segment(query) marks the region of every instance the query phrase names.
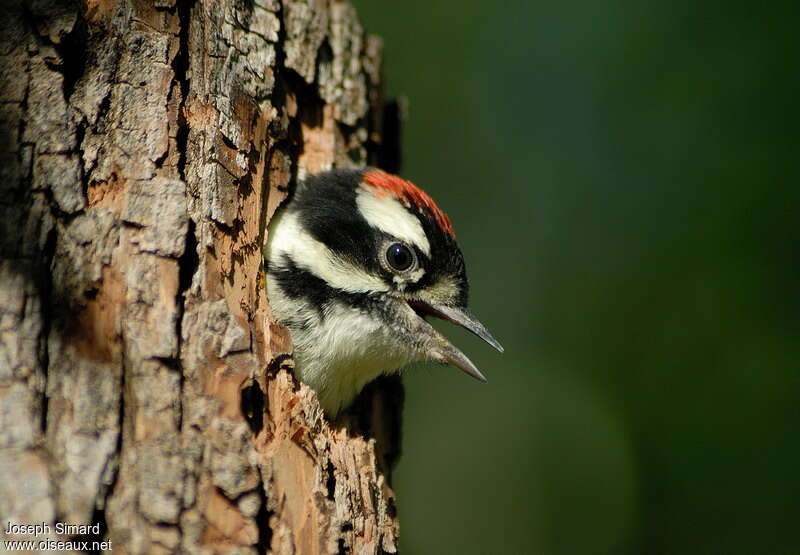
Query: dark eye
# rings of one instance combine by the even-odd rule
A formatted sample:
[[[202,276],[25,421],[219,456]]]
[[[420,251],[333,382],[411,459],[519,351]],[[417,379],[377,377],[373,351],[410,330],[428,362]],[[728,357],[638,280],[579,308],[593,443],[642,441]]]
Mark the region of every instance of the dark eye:
[[[410,249],[401,243],[395,243],[390,245],[386,252],[386,259],[389,265],[396,271],[404,271],[410,268],[414,262],[414,256]]]

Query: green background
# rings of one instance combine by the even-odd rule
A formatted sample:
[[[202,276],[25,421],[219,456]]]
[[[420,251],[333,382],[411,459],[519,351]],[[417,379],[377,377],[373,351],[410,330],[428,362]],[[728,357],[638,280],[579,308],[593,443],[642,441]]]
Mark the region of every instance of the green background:
[[[452,325],[441,327],[489,377],[489,385],[478,384],[451,368],[426,366],[407,371],[403,455],[395,475],[403,553],[706,554],[800,553],[800,226],[798,222],[798,6],[798,2],[595,2],[355,0],[366,30],[384,37],[389,93],[409,98],[402,174],[430,192],[453,219],[472,280],[471,306],[507,349],[503,356]]]

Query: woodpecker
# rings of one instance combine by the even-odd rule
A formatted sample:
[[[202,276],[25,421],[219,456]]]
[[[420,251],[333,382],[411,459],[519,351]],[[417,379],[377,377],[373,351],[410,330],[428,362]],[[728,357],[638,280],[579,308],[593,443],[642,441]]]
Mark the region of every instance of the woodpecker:
[[[374,168],[330,170],[304,179],[270,222],[264,252],[268,296],[275,319],[289,329],[294,347],[295,375],[314,389],[325,412],[332,417],[351,403],[365,385],[383,373],[393,372],[415,362],[428,361],[453,365],[482,383],[487,380],[468,358],[425,320],[434,316],[462,326],[502,353],[503,348],[467,308],[468,284],[464,262],[450,219],[423,190],[406,180]]]

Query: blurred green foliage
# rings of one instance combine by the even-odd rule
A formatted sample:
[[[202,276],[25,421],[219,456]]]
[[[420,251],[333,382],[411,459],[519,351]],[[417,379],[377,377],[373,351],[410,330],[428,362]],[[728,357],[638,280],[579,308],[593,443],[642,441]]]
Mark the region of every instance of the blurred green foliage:
[[[503,356],[451,326],[444,330],[490,378],[487,386],[470,380],[453,369],[428,366],[408,371],[403,454],[396,476],[404,553],[687,554],[800,553],[800,269],[798,81],[800,3],[794,2],[586,2],[378,1],[354,0],[368,31],[384,37],[389,91],[411,101],[404,137],[404,175],[427,189],[453,217],[472,281],[471,306],[507,348]]]

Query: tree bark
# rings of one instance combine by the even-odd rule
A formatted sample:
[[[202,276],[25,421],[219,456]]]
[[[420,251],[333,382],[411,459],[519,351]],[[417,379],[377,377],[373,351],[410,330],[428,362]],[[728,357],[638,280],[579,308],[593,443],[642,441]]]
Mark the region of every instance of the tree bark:
[[[380,77],[381,41],[364,33],[351,4],[337,0],[103,0],[49,0],[8,4],[0,24],[0,399],[0,515],[1,524],[46,523],[50,529],[32,540],[111,540],[115,553],[185,552],[364,553],[395,552],[399,525],[388,477],[399,452],[399,414],[403,388],[395,377],[368,387],[353,409],[333,423],[326,421],[311,390],[293,380],[289,334],[270,319],[260,248],[269,218],[299,177],[335,166],[397,165],[395,112],[383,108]],[[59,534],[55,523],[95,525],[101,533]]]

